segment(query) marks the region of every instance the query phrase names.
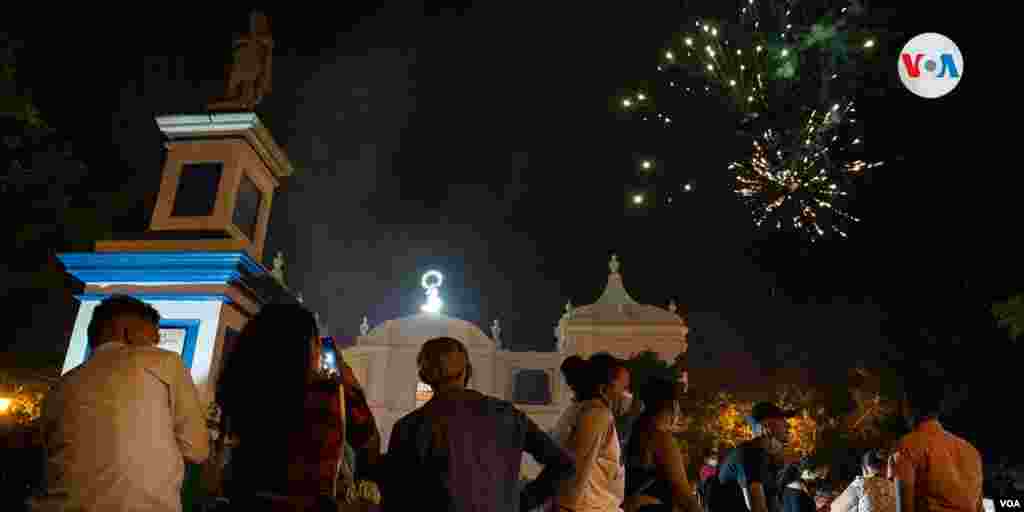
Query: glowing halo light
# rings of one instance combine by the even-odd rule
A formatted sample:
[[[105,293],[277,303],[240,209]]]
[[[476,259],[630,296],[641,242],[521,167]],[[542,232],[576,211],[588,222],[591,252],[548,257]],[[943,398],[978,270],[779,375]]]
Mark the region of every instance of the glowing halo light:
[[[0,414],[6,414],[10,408],[12,404],[12,399],[5,397],[0,397]]]
[[[443,306],[443,302],[440,297],[438,289],[443,283],[443,275],[438,271],[432,270],[425,273],[421,280],[421,285],[426,291],[427,301],[421,307],[421,311],[428,313],[439,313]]]

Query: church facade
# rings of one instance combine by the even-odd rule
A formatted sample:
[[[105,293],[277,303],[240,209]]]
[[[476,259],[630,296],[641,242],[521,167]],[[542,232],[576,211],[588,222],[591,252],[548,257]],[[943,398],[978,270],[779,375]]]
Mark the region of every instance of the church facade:
[[[482,392],[512,401],[543,428],[551,429],[561,413],[571,400],[571,394],[560,374],[559,367],[565,358],[573,354],[585,356],[604,351],[625,359],[644,350],[654,351],[667,362],[686,352],[688,326],[672,304],[667,309],[636,302],[625,289],[618,259],[612,255],[607,283],[603,292],[593,304],[574,308],[569,304],[554,330],[558,341],[555,352],[513,352],[502,348],[498,324],[492,325],[490,336],[472,323],[438,313],[427,312],[385,321],[371,329],[364,323],[363,335],[357,338],[355,345],[342,351],[342,355],[364,386],[370,406],[377,420],[385,446],[394,423],[430,398],[430,388],[419,381],[415,357],[423,343],[433,337],[447,336],[460,340],[467,346],[474,371],[470,386]],[[539,468],[527,460],[523,471],[532,477]]]

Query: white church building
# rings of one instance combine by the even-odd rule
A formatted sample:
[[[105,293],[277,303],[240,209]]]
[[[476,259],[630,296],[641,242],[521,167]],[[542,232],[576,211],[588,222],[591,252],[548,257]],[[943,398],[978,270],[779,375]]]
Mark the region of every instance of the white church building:
[[[556,326],[557,350],[552,352],[515,352],[501,349],[499,327],[496,321],[490,336],[473,323],[430,311],[386,321],[370,329],[364,321],[363,333],[352,346],[342,352],[344,358],[362,383],[385,444],[396,421],[429,399],[431,390],[418,379],[416,356],[423,343],[434,337],[447,336],[460,340],[467,346],[474,372],[470,386],[480,392],[511,400],[543,428],[550,429],[572,398],[558,370],[565,357],[574,354],[585,356],[604,351],[625,359],[644,350],[656,352],[663,360],[670,361],[687,350],[687,325],[672,303],[667,309],[638,303],[625,289],[618,259],[613,255],[609,265],[610,270],[604,291],[594,304],[574,308],[570,303]],[[533,476],[538,468],[528,460],[526,472]]]

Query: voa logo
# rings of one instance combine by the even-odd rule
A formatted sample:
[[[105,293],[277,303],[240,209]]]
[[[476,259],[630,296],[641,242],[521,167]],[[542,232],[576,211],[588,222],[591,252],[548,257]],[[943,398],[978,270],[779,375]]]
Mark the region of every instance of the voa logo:
[[[1018,509],[1022,508],[1020,500],[1016,499],[1000,499],[999,502],[1001,508],[1013,508]]]
[[[959,83],[964,71],[964,60],[958,48],[952,40],[940,34],[934,33],[924,33],[911,38],[901,51],[897,65],[900,78],[904,86],[913,93],[923,98],[938,98],[951,92]]]

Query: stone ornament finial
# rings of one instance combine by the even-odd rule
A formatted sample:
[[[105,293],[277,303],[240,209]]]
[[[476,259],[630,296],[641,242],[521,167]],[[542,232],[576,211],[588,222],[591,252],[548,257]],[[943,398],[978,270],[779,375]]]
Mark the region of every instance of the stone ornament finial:
[[[574,308],[573,307],[571,300],[568,300],[565,306],[565,316],[570,317],[571,317]]]
[[[285,262],[284,257],[282,251],[278,251],[275,256],[273,262],[273,267],[271,271],[271,275],[283,286],[285,286],[284,270]]]
[[[673,299],[669,301],[668,310],[673,313],[677,313],[678,308],[676,303],[674,299]]]
[[[609,268],[612,274],[619,274],[620,263],[616,254],[612,254],[611,259],[609,263]]]
[[[369,333],[370,329],[370,326],[368,322],[368,319],[365,315],[362,320],[362,322],[360,326],[360,330],[361,336],[365,336]]]
[[[496,343],[499,350],[504,348],[501,338],[501,329],[500,324],[498,319],[495,319],[491,326],[492,336]]]

